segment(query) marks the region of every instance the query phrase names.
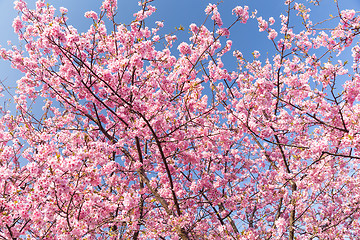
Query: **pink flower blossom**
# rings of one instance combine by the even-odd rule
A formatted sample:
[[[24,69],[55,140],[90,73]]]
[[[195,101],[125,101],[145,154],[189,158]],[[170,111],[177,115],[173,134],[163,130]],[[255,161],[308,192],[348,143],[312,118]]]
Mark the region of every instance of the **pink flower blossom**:
[[[279,219],[275,221],[275,224],[277,229],[277,233],[279,236],[283,236],[282,235],[284,232],[286,228],[286,222],[284,218],[280,217]]]
[[[218,30],[217,33],[222,36],[229,37],[230,33],[230,31],[226,28],[222,28]]]
[[[22,11],[23,9],[27,7],[27,5],[25,1],[24,0],[20,0],[18,1],[14,1],[14,9],[19,10],[17,11]]]
[[[92,11],[88,11],[86,12],[85,12],[84,16],[87,18],[91,18],[95,20],[99,19],[98,18],[98,16],[96,12]]]
[[[258,17],[257,20],[258,20],[259,32],[265,31],[268,27],[268,25],[267,21],[263,20],[263,19],[262,17]]]
[[[106,11],[108,17],[111,17],[113,13],[114,13],[117,8],[117,0],[104,0],[102,3],[101,9],[104,11]]]
[[[212,15],[211,19],[214,20],[215,24],[219,26],[220,28],[223,24],[223,22],[221,18],[220,13],[214,11],[213,15]]]
[[[236,7],[232,10],[233,14],[235,14],[239,19],[240,17],[240,22],[242,23],[246,23],[249,18],[249,14],[248,11],[249,7],[248,6],[240,7],[242,6],[238,6]]]
[[[217,6],[214,4],[209,4],[205,9],[205,13],[208,15],[213,11],[217,11]]]
[[[153,36],[152,40],[155,42],[159,41],[160,39],[159,35],[154,35],[156,36]]]
[[[272,17],[270,17],[269,20],[270,25],[273,25],[275,23],[275,19]]]
[[[254,59],[255,58],[259,58],[260,56],[260,52],[256,50],[253,52]]]
[[[272,28],[269,32],[268,37],[270,40],[273,40],[277,37],[278,33],[273,29]]]
[[[199,29],[196,24],[192,23],[191,25],[190,23],[190,30],[194,33],[196,34],[197,33]]]
[[[14,20],[12,25],[14,29],[14,32],[17,33],[19,32],[22,27],[23,29],[23,26],[22,21],[21,21],[19,16],[17,16]]]
[[[68,9],[63,7],[60,7],[59,9],[62,14],[66,14],[68,11]]]
[[[189,45],[187,43],[183,42],[178,46],[178,48],[179,52],[185,55],[187,54],[191,54],[191,49]]]
[[[156,25],[160,28],[164,27],[164,23],[161,21],[156,21],[156,23],[155,21]]]

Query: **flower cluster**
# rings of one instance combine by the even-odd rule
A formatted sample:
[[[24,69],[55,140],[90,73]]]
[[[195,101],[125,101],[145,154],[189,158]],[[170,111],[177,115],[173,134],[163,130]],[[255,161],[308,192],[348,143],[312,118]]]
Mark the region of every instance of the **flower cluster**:
[[[360,160],[360,54],[359,37],[360,15],[354,10],[339,10],[325,30],[310,21],[310,3],[298,3],[294,0],[285,0],[287,15],[280,15],[278,27],[274,17],[264,18],[254,10],[251,17],[273,49],[267,49],[270,54],[252,50],[252,56],[237,49],[233,50],[235,69],[228,65],[231,58],[227,56],[239,39],[230,39],[230,31],[238,31],[236,23],[247,23],[249,19],[249,6],[235,7],[232,12],[236,17],[231,24],[223,23],[218,5],[210,4],[205,9],[205,24],[190,24],[189,41],[179,42],[174,34],[160,35],[164,23],[159,21],[147,26],[149,16],[157,9],[149,4],[152,0],[139,2],[140,9],[129,24],[116,23],[117,0],[103,0],[100,12],[88,11],[84,16],[93,20],[88,30],[82,33],[67,22],[67,9],[61,7],[59,15],[54,7],[44,1],[37,1],[35,10],[29,9],[24,0],[15,1],[15,9],[21,14],[13,21],[13,27],[25,47],[0,48],[0,57],[24,74],[17,82],[13,99],[17,112],[13,114],[0,107],[0,239],[270,239],[354,239],[360,231],[359,174]],[[294,17],[302,20],[302,27],[292,27]],[[39,107],[40,114],[31,111],[33,106]],[[341,54],[350,48],[352,55]],[[0,93],[9,89],[0,87]]]

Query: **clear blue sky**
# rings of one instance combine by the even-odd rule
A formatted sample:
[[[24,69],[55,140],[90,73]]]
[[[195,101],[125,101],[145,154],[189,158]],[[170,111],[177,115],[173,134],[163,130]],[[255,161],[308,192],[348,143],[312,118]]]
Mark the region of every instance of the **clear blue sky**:
[[[167,33],[175,30],[175,27],[184,26],[185,30],[178,35],[180,40],[186,40],[188,37],[187,31],[189,24],[194,23],[201,24],[205,18],[204,9],[209,2],[215,3],[218,1],[202,0],[155,0],[152,4],[156,6],[157,12],[146,22],[150,23],[159,20],[165,20],[165,28],[161,33]],[[271,57],[273,54],[273,49],[272,44],[267,38],[266,33],[259,33],[257,27],[257,23],[255,19],[250,19],[247,25],[239,24],[231,31],[230,39],[233,40],[233,50],[237,49],[243,52],[246,57],[250,57],[253,50],[259,50],[265,58],[267,52]],[[280,13],[285,13],[285,7],[282,0],[224,0],[219,7],[225,26],[229,25],[235,18],[230,11],[236,6],[248,5],[251,11],[258,10],[258,16],[263,16],[266,20],[272,15],[279,24],[279,18]],[[53,5],[58,9],[61,5],[69,9],[68,15],[70,23],[81,32],[86,31],[91,21],[84,18],[84,13],[89,10],[98,11],[101,4],[101,0],[50,0],[46,1]],[[13,20],[17,13],[13,8],[13,0],[0,0],[0,45],[7,48],[7,40],[12,40],[13,44],[18,44],[17,37],[13,32],[11,25]],[[128,23],[133,19],[132,14],[139,10],[136,0],[118,0],[118,18],[120,22]],[[17,79],[23,76],[17,71],[11,69],[9,64],[1,60],[0,63],[0,80],[6,80],[6,84],[14,86]],[[316,7],[312,9],[312,17],[314,23],[319,16],[327,17],[330,14],[336,15],[336,11],[333,0],[321,0],[322,7]],[[341,8],[346,9],[352,8],[356,10],[360,10],[360,0],[338,0]],[[34,7],[36,0],[28,0],[29,6]],[[176,46],[172,51],[177,54]]]

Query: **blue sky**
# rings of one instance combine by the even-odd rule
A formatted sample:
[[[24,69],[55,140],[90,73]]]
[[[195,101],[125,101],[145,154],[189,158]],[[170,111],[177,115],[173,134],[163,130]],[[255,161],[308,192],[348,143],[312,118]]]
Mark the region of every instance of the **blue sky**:
[[[218,1],[202,0],[155,0],[152,4],[156,6],[157,12],[146,23],[151,23],[160,20],[164,20],[165,26],[163,34],[171,32],[181,24],[186,30],[177,34],[180,40],[186,40],[189,36],[187,32],[189,24],[194,23],[201,24],[205,18],[204,9],[209,2],[215,3]],[[232,29],[230,38],[233,42],[233,50],[237,49],[243,52],[246,57],[251,57],[251,53],[255,50],[259,50],[263,57],[274,55],[272,43],[267,38],[267,33],[259,33],[256,19],[250,19],[247,24],[238,24]],[[250,12],[258,9],[258,16],[262,16],[265,20],[273,15],[278,25],[280,13],[285,13],[285,7],[282,0],[224,0],[219,7],[224,22],[224,26],[228,26],[236,18],[231,14],[231,10],[238,5],[242,6],[247,5],[250,7]],[[68,8],[69,23],[81,31],[86,31],[91,21],[84,18],[84,13],[89,10],[98,11],[101,4],[101,0],[48,0],[47,2],[54,5],[57,9],[61,6]],[[15,35],[11,26],[14,17],[18,14],[13,8],[13,0],[0,0],[0,26],[1,30],[0,39],[0,45],[7,48],[7,40],[11,40],[14,44],[18,44],[17,36]],[[139,10],[136,0],[118,0],[118,21],[124,23],[129,23],[133,18],[132,14]],[[11,69],[9,63],[0,60],[0,80],[5,81],[6,85],[14,86],[16,81],[23,75],[16,70]],[[321,7],[316,7],[312,9],[311,15],[314,22],[321,17],[327,17],[331,14],[336,15],[336,9],[333,0],[321,0]],[[339,4],[342,9],[347,9],[352,8],[356,10],[360,10],[360,0],[338,0]],[[28,0],[29,6],[35,7],[35,0]],[[177,41],[173,49],[173,53],[177,55],[176,45],[182,41]],[[237,66],[234,63],[229,69],[232,70]]]

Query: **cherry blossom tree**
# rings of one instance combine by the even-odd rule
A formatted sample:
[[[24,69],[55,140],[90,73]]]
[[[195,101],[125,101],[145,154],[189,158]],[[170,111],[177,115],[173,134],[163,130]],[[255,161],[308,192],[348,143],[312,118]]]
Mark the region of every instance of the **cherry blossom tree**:
[[[360,17],[355,10],[344,10],[338,5],[338,14],[316,23],[311,22],[310,11],[319,1],[284,1],[287,10],[284,14],[265,19],[246,6],[233,6],[233,24],[224,27],[217,4],[209,4],[205,11],[203,25],[190,24],[190,40],[177,43],[175,34],[159,35],[164,22],[156,22],[152,29],[144,21],[156,11],[149,1],[141,1],[133,21],[127,25],[116,23],[117,0],[103,0],[100,12],[90,11],[84,15],[93,22],[89,29],[82,33],[68,23],[66,8],[57,9],[41,0],[36,3],[36,9],[29,9],[24,0],[15,1],[15,8],[19,13],[12,26],[24,45],[0,49],[0,56],[23,73],[13,97],[17,110],[16,115],[3,109],[0,121],[0,239],[310,239],[357,239],[360,231],[360,180],[359,176],[360,152],[360,48],[357,36],[360,32]],[[230,31],[249,21],[256,21],[266,40],[272,42],[275,54],[262,59],[259,51],[255,51],[252,59],[246,59],[240,49],[231,49]],[[229,69],[221,59],[232,53],[238,69]],[[302,25],[293,28],[292,19],[301,19]],[[42,110],[40,115],[31,111],[32,105]],[[352,59],[344,59],[344,53],[351,50]]]

